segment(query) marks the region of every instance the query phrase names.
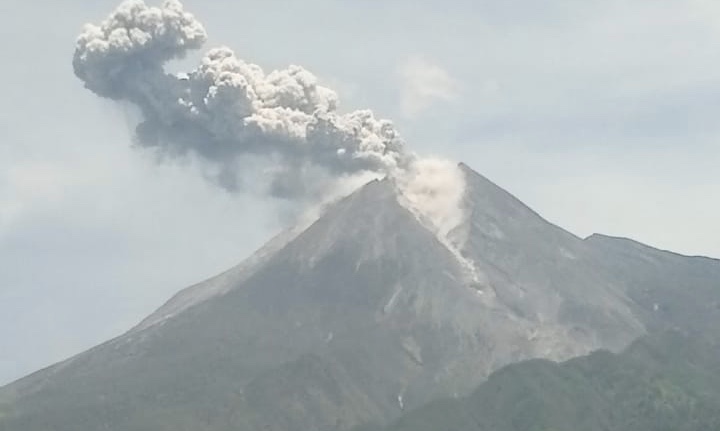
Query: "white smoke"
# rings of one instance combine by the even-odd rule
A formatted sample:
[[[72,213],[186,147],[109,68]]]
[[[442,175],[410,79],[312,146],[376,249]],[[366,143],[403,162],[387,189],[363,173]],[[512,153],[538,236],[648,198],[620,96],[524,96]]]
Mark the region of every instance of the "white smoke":
[[[461,206],[461,202],[465,192],[465,181],[463,172],[456,164],[444,159],[432,158],[423,158],[415,161],[405,170],[396,177],[396,182],[411,208],[420,209],[422,213],[435,227],[441,237],[447,237],[451,230],[463,221],[464,212]]]
[[[338,98],[335,92],[318,84],[317,77],[298,65],[266,73],[258,66],[241,60],[228,47],[209,49],[195,69],[185,73],[171,74],[164,69],[168,61],[184,57],[188,51],[201,48],[207,38],[203,25],[176,0],[167,0],[159,7],[148,6],[141,0],[126,0],[99,25],[88,24],[78,38],[73,63],[75,73],[91,91],[102,97],[131,102],[139,107],[143,119],[136,129],[136,140],[140,146],[154,148],[162,155],[195,157],[211,164],[214,180],[230,191],[242,187],[243,174],[261,172],[267,177],[265,193],[289,199],[315,201],[369,176],[389,176],[395,179],[411,207],[433,223],[442,239],[462,218],[460,204],[464,190],[463,175],[454,164],[434,159],[421,159],[406,149],[391,121],[376,118],[370,110],[360,110],[344,114],[338,113]],[[265,168],[257,169],[258,159],[267,162]]]
[[[471,283],[477,285],[486,283],[472,261],[462,255],[457,243],[451,239],[453,230],[465,221],[466,213],[462,204],[466,186],[465,175],[458,165],[447,160],[435,158],[421,158],[415,160],[394,178],[402,194],[400,202],[413,213],[430,228],[434,230],[438,239],[448,250],[454,254],[458,262],[464,267]]]

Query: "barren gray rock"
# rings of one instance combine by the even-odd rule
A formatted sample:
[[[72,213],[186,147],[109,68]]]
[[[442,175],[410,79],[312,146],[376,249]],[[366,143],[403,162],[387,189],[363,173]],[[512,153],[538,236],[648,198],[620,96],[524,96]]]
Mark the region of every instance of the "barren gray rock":
[[[713,323],[720,324],[720,262],[710,259],[678,256],[625,240],[596,236],[583,240],[551,224],[502,189],[463,165],[466,177],[465,220],[450,233],[453,251],[401,204],[392,181],[374,181],[331,207],[322,217],[306,229],[281,235],[245,263],[215,278],[182,291],[142,323],[124,335],[0,389],[0,431],[70,431],[85,430],[142,431],[299,430],[308,431],[345,430],[367,422],[385,423],[437,397],[465,395],[501,366],[527,358],[567,359],[601,347],[618,351],[648,330],[670,326],[705,332]],[[467,261],[473,264],[478,276],[468,277]]]

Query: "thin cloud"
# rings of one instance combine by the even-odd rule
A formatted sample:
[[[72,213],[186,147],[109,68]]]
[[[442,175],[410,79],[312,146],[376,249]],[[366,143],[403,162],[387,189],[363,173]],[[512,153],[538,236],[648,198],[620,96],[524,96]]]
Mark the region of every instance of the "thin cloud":
[[[400,102],[402,114],[409,118],[414,117],[429,109],[437,102],[449,102],[457,99],[459,94],[458,88],[459,84],[444,68],[421,57],[412,57],[403,62],[398,69],[398,75],[401,82],[401,95]]]

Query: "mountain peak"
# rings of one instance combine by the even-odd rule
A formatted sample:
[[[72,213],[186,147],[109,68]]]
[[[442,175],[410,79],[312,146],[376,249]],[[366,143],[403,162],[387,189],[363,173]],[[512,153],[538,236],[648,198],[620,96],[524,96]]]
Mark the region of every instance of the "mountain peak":
[[[466,200],[471,208],[485,213],[484,217],[496,219],[502,219],[508,222],[547,226],[549,222],[515,196],[465,164],[461,163],[458,165],[464,174],[467,183]]]
[[[467,393],[498,367],[527,358],[567,359],[602,347],[618,351],[645,332],[649,314],[660,316],[636,285],[647,288],[667,282],[653,275],[656,269],[652,264],[635,273],[623,258],[550,224],[513,196],[463,164],[458,165],[466,184],[457,207],[463,211],[457,225],[445,232],[430,223],[398,184],[390,179],[374,180],[329,206],[318,219],[281,234],[240,265],[212,279],[182,291],[133,331],[0,390],[0,400],[14,406],[0,420],[0,429],[35,431],[52,422],[59,429],[164,429],[180,422],[186,429],[248,429],[329,431],[347,430],[369,421],[384,423],[432,399]],[[699,280],[701,275],[693,266],[686,270]],[[717,284],[707,283],[703,288],[712,293]]]

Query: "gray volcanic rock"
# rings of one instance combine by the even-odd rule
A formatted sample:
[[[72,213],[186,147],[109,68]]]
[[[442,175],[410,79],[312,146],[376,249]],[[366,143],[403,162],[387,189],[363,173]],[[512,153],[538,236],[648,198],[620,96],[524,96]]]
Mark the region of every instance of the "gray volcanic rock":
[[[457,239],[462,245],[462,252],[476,263],[479,269],[490,277],[489,282],[501,302],[512,308],[521,316],[542,325],[550,325],[574,340],[571,355],[577,354],[584,347],[586,352],[601,347],[619,350],[645,331],[643,323],[634,313],[633,304],[622,285],[618,284],[610,275],[612,271],[598,265],[597,256],[593,247],[574,235],[548,222],[513,196],[465,166],[461,165],[466,173],[467,189],[465,202],[468,220],[458,230]],[[560,359],[564,355],[556,350],[539,355]]]
[[[686,256],[667,251],[656,249],[626,238],[618,238],[595,234],[584,240],[592,248],[597,260],[605,266],[614,283],[622,287],[632,302],[634,312],[645,324],[649,331],[678,330],[716,339],[720,336],[720,260],[699,256]]]
[[[631,252],[611,241],[582,240],[549,223],[501,189],[463,165],[467,183],[464,221],[450,233],[450,243],[439,240],[434,231],[405,207],[391,180],[374,181],[337,203],[309,227],[292,230],[275,239],[244,263],[217,277],[184,290],[127,334],[0,389],[0,431],[111,430],[115,431],[344,430],[368,422],[385,423],[437,397],[466,395],[498,367],[527,358],[567,359],[601,347],[619,351],[656,322],[641,293],[660,277],[645,263],[637,273],[626,253],[641,261],[649,251]],[[692,263],[685,274],[709,295],[718,293],[708,282],[720,271],[716,261],[707,261],[708,274],[696,279]]]

